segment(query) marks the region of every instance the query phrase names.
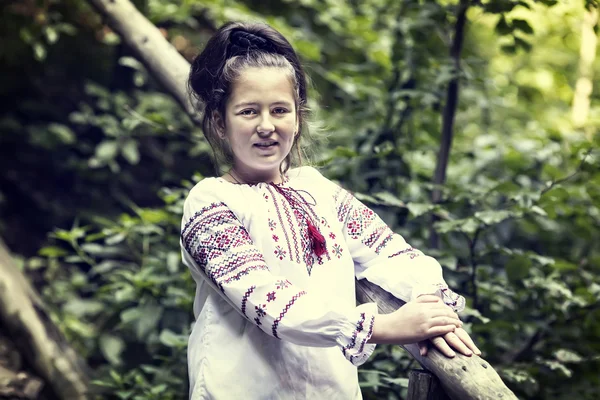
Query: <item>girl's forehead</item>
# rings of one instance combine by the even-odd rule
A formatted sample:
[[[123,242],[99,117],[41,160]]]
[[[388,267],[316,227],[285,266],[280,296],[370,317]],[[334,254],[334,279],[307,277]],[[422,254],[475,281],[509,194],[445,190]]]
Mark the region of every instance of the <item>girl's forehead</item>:
[[[247,68],[241,72],[232,87],[232,98],[237,98],[249,96],[255,97],[256,96],[263,97],[284,96],[293,99],[293,94],[294,90],[289,72],[283,68]]]

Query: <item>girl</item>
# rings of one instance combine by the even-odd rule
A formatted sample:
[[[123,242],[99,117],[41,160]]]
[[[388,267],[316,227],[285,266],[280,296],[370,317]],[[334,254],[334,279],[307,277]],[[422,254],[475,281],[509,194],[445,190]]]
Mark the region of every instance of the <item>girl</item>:
[[[454,355],[448,344],[466,355],[479,352],[463,329],[456,313],[464,307],[464,299],[449,290],[443,279],[438,262],[408,245],[400,235],[393,233],[375,213],[312,167],[289,168],[300,159],[299,141],[306,132],[307,82],[298,57],[286,39],[271,27],[260,24],[230,23],[219,29],[192,64],[189,80],[191,90],[204,104],[203,131],[219,159],[232,167],[221,177],[203,179],[191,190],[185,202],[181,241],[183,258],[197,284],[194,311],[196,321],[189,342],[188,355],[191,399],[361,399],[356,368],[367,360],[377,343],[409,344],[440,336],[440,350],[449,356]],[[392,314],[378,315],[376,304],[355,305],[355,277],[373,282],[409,303]]]

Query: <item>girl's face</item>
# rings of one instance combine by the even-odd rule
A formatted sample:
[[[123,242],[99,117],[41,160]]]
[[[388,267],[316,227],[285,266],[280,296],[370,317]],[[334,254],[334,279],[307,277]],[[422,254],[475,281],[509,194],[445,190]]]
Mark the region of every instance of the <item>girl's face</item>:
[[[234,156],[234,168],[236,173],[245,179],[255,181],[279,181],[279,168],[282,162],[291,150],[298,124],[293,86],[285,70],[278,68],[246,68],[232,86],[232,91],[226,105],[224,127],[224,134],[229,143]]]

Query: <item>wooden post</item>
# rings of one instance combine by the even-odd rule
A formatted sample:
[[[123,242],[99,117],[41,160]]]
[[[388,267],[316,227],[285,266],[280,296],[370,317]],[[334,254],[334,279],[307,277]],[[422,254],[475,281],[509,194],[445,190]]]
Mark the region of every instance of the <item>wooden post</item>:
[[[449,400],[448,396],[445,393],[438,379],[434,375],[427,371],[423,370],[411,370],[409,373],[409,380],[407,400]]]

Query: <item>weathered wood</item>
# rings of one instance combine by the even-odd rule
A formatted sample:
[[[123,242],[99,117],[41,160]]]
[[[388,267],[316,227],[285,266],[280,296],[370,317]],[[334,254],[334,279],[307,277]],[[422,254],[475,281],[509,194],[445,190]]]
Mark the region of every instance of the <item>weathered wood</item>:
[[[449,400],[437,377],[436,377],[430,372],[423,370],[411,370],[409,373],[409,383],[408,387],[407,400]]]
[[[199,116],[187,92],[187,78],[189,74],[190,65],[187,61],[164,37],[156,27],[142,14],[136,8],[129,0],[88,0],[97,9],[106,20],[111,29],[117,32],[154,78],[158,80],[183,108],[193,121],[199,123]]]
[[[508,389],[492,366],[482,358],[477,356],[468,357],[458,354],[453,358],[447,358],[435,349],[430,348],[426,357],[421,356],[417,344],[403,346],[425,369],[435,374],[440,381],[447,395],[453,400],[517,399],[515,395]],[[365,280],[357,281],[356,290],[356,296],[359,303],[374,302],[378,304],[379,311],[386,314],[393,312],[405,304],[402,300],[398,299],[378,286]]]
[[[106,19],[109,25],[132,49],[140,60],[159,81],[163,82],[166,89],[183,107],[190,117],[197,121],[197,115],[189,97],[185,92],[187,87],[186,80],[190,67],[189,63],[181,56],[176,51],[152,24],[127,0],[89,0]],[[492,367],[481,358],[460,356],[450,359],[432,349],[426,358],[420,356],[417,344],[403,346],[423,367],[432,372],[439,378],[447,394],[453,399],[496,399],[517,399],[514,395],[504,384]],[[357,283],[357,297],[360,302],[376,302],[384,313],[390,313],[405,304],[377,286],[363,280]]]
[[[0,238],[0,324],[4,329],[4,333],[11,338],[19,352],[31,367],[47,384],[59,399],[72,400],[85,400],[88,387],[85,365],[76,353],[69,345],[61,333],[51,320],[41,300],[24,275],[16,266],[4,244]],[[18,387],[21,392],[33,393],[40,388],[25,375],[21,373],[11,378],[15,382],[20,382]],[[9,379],[10,371],[4,368],[5,379]]]

